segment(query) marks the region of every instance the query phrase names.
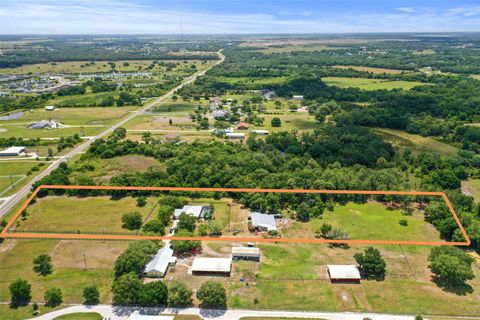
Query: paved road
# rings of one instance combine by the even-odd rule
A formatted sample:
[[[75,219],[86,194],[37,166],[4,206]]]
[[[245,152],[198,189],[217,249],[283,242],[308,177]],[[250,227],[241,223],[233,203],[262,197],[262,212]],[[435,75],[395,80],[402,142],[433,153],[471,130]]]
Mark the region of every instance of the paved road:
[[[78,312],[96,312],[102,315],[102,317],[112,320],[122,320],[126,319],[133,314],[168,315],[173,315],[177,314],[184,315],[200,315],[203,319],[222,320],[238,320],[245,317],[266,317],[299,318],[323,319],[332,320],[362,320],[367,317],[373,320],[413,320],[415,316],[409,315],[397,315],[369,313],[361,313],[343,312],[339,313],[329,312],[305,312],[283,311],[266,311],[244,310],[231,309],[227,310],[208,310],[196,308],[170,309],[149,308],[115,307],[108,305],[87,306],[77,305],[56,311],[34,318],[37,320],[52,320],[61,315]],[[156,318],[152,317],[152,320]]]
[[[6,214],[20,201],[26,197],[31,190],[32,184],[50,174],[53,170],[57,168],[61,162],[67,161],[78,154],[83,152],[97,139],[102,138],[108,135],[118,128],[124,125],[138,115],[143,113],[148,109],[158,104],[163,102],[172,95],[177,90],[188,84],[192,83],[198,77],[203,75],[210,69],[224,61],[225,57],[220,50],[217,52],[220,58],[217,62],[210,67],[202,71],[200,71],[184,79],[181,84],[180,84],[155,100],[148,103],[136,112],[132,113],[128,116],[110,127],[101,133],[77,146],[62,158],[50,164],[49,167],[40,173],[26,185],[6,201],[0,205],[0,217]]]

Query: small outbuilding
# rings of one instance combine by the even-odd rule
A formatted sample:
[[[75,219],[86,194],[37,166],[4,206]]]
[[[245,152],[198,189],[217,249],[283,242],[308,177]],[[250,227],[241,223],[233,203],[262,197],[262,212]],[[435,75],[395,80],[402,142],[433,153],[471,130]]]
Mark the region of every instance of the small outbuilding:
[[[228,133],[227,131],[226,136],[229,139],[243,139],[245,138],[245,134],[243,133]]]
[[[176,263],[176,259],[173,256],[173,250],[169,247],[163,247],[155,254],[147,264],[144,270],[144,275],[148,277],[155,278],[164,277],[166,273],[169,266]]]
[[[303,95],[293,95],[292,98],[294,100],[303,100],[304,96],[303,98]]]
[[[251,214],[251,218],[252,226],[256,229],[262,231],[273,231],[277,230],[275,219],[273,215],[260,213],[258,212],[252,212]]]
[[[353,265],[327,265],[327,271],[330,278],[332,282],[352,282],[356,283],[360,282],[361,276],[357,266]]]
[[[258,247],[232,247],[232,259],[235,260],[244,260],[259,261],[260,259],[260,251]]]
[[[13,146],[1,151],[0,152],[0,157],[13,157],[18,156],[22,153],[25,152],[25,147],[17,146]]]
[[[259,135],[268,135],[269,133],[269,131],[267,130],[254,129],[253,131],[252,129],[252,133]]]
[[[222,276],[226,277],[230,276],[231,271],[232,257],[226,258],[216,258],[202,257],[198,257],[193,260],[191,271],[193,275],[212,276]]]
[[[45,109],[47,111],[53,111],[57,108],[55,106],[49,105],[51,106],[46,106]]]

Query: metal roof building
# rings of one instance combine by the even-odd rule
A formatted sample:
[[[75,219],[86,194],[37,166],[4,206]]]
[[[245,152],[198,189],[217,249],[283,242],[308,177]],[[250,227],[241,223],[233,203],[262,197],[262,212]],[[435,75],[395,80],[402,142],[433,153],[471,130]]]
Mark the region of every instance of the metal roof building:
[[[338,281],[359,281],[361,280],[361,276],[357,266],[353,265],[327,265],[327,271],[329,275],[331,280]]]
[[[258,135],[268,135],[269,133],[269,131],[267,130],[255,129],[251,131],[253,132],[251,133],[254,133]]]
[[[164,277],[166,273],[168,267],[172,260],[173,250],[169,247],[162,247],[157,253],[147,264],[143,272],[149,277]]]
[[[25,147],[12,146],[2,151],[0,151],[0,156],[17,156],[21,154],[21,153],[25,151]]]
[[[233,259],[242,260],[250,260],[259,261],[260,257],[260,251],[258,247],[232,247],[232,257]]]
[[[245,134],[243,133],[231,133],[227,132],[226,135],[227,138],[232,139],[243,139],[245,138]]]
[[[191,271],[195,275],[230,275],[231,269],[232,257],[226,258],[214,258],[202,257],[198,257],[193,260]]]
[[[251,213],[252,223],[253,227],[263,229],[268,231],[272,231],[277,230],[276,223],[273,215],[265,214],[257,212],[253,212]]]

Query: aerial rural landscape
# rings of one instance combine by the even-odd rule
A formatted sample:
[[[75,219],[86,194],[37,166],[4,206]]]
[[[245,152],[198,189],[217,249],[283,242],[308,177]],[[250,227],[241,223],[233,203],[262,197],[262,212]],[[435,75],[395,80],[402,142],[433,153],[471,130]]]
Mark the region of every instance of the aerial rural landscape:
[[[254,320],[294,319],[352,320],[480,320],[480,58],[479,7],[466,0],[459,1],[458,6],[442,0],[432,7],[432,1],[401,1],[402,5],[377,8],[375,0],[361,1],[363,8],[352,8],[354,1],[316,3],[300,0],[296,6],[290,1],[233,1],[230,5],[219,1],[165,1],[163,9],[150,1],[24,1],[9,2],[0,12],[0,76],[0,319],[167,320],[231,319]],[[370,22],[373,17],[389,19],[392,24]]]

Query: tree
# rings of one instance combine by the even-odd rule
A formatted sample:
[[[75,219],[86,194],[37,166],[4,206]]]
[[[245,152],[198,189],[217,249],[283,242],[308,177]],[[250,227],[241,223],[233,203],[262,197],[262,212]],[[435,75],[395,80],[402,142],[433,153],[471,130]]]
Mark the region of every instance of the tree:
[[[201,224],[197,227],[197,231],[200,236],[204,236],[208,235],[208,230],[209,232],[207,224],[203,223]]]
[[[140,295],[138,299],[138,304],[142,306],[146,306],[150,307],[157,306],[166,306],[168,298],[168,290],[166,285],[163,282],[158,281],[154,282],[151,282],[144,284],[140,291]]]
[[[83,291],[83,297],[85,301],[84,303],[89,305],[98,304],[99,302],[99,298],[100,296],[98,288],[94,285],[86,287],[85,287]]]
[[[192,305],[192,291],[184,282],[174,281],[169,285],[168,290],[168,305],[172,307],[184,307]]]
[[[281,127],[281,119],[277,117],[273,117],[271,121],[271,126],[274,127]]]
[[[326,238],[328,233],[332,231],[332,225],[325,223],[323,223],[320,229],[320,233],[321,237]]]
[[[209,234],[211,236],[217,236],[222,234],[222,226],[220,222],[214,220],[210,220],[207,225]]]
[[[50,256],[46,254],[42,254],[37,257],[33,260],[34,265],[33,270],[37,273],[43,276],[45,276],[52,273],[53,267],[51,262],[51,258]]]
[[[124,228],[130,230],[137,230],[141,228],[142,224],[142,216],[140,212],[134,212],[130,213],[127,213],[123,215],[122,216],[122,224],[123,222],[122,228]]]
[[[471,266],[474,261],[471,257],[466,254],[465,251],[455,247],[434,247],[431,251],[429,258],[430,263],[429,266],[434,276],[434,281],[441,286],[448,288],[460,288],[466,286],[466,281],[475,278]]]
[[[144,207],[147,203],[146,198],[142,196],[142,197],[137,198],[136,205],[139,207]]]
[[[11,296],[11,301],[12,305],[22,305],[27,304],[30,302],[31,298],[31,285],[27,282],[29,281],[19,278],[18,278],[9,285],[9,288]]]
[[[172,212],[174,211],[174,208],[168,205],[162,205],[159,207],[158,216],[157,214],[158,220],[160,220],[164,226],[166,226],[170,223],[171,219]]]
[[[200,241],[190,240],[172,240],[171,242],[173,246],[178,253],[188,253],[193,251],[201,246]],[[185,230],[179,230],[176,234],[176,236],[181,237],[193,237],[194,235],[193,233]]]
[[[133,273],[128,273],[121,276],[115,280],[113,286],[112,290],[113,296],[113,303],[120,305],[134,305],[138,303],[143,287],[142,281],[138,278],[136,274],[132,272]]]
[[[194,232],[196,227],[196,218],[183,212],[183,213],[180,214],[178,223],[177,228],[180,230],[186,230],[190,232]]]
[[[201,302],[201,308],[226,308],[226,302],[227,300],[226,295],[226,291],[222,284],[218,282],[208,281],[203,284],[197,292],[197,297]]]
[[[139,275],[142,271],[147,261],[150,256],[158,251],[159,246],[155,242],[147,240],[142,241],[137,241],[130,243],[127,249],[121,254],[117,258],[114,265],[115,277],[119,277],[124,274],[132,272],[135,274]]]
[[[162,235],[162,237],[165,233],[165,228],[163,224],[160,220],[151,220],[144,225],[142,229],[144,233],[152,233],[158,235]]]
[[[371,247],[365,249],[364,253],[357,253],[353,256],[359,266],[360,272],[362,276],[368,279],[383,279],[385,275],[386,264],[381,255],[378,249]]]
[[[171,118],[169,120],[169,125],[172,126],[173,124],[173,122]]]
[[[46,306],[54,307],[60,305],[63,301],[63,297],[61,289],[54,287],[50,288],[45,291],[44,298]]]

